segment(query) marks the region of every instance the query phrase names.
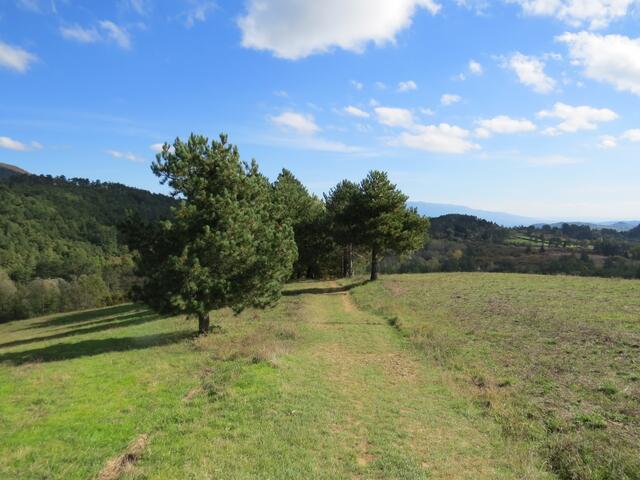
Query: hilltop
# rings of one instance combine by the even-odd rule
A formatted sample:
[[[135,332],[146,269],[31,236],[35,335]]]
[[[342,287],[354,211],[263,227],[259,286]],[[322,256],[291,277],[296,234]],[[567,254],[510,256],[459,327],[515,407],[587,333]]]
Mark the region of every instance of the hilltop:
[[[11,177],[17,175],[30,175],[30,173],[23,169],[13,165],[0,162],[0,180]]]

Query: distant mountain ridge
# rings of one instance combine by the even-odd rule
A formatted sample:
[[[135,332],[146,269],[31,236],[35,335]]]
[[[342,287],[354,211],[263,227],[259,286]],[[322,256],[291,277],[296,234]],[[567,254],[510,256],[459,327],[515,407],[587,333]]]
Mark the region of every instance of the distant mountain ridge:
[[[554,220],[517,215],[504,212],[496,212],[477,209],[458,205],[409,201],[408,205],[417,209],[420,214],[431,217],[437,217],[450,214],[471,215],[497,224],[505,227],[528,226],[533,225],[539,227],[546,224],[554,226],[560,226],[564,223],[579,225],[587,225],[594,229],[599,229],[608,228],[623,231],[628,231],[640,225],[640,220],[636,221],[609,221],[594,223],[589,222],[568,220],[559,222],[555,218]]]

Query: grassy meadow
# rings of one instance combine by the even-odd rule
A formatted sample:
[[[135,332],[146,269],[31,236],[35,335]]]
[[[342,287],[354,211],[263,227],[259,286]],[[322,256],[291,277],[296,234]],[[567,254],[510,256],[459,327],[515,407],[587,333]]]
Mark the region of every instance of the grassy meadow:
[[[488,274],[431,274],[382,277],[379,282],[306,282],[290,284],[277,307],[263,311],[248,310],[236,317],[228,311],[216,312],[216,333],[204,338],[194,337],[195,321],[155,315],[143,307],[131,304],[91,311],[0,324],[0,479],[148,479],[257,478],[615,479],[640,478],[640,282],[604,279]]]

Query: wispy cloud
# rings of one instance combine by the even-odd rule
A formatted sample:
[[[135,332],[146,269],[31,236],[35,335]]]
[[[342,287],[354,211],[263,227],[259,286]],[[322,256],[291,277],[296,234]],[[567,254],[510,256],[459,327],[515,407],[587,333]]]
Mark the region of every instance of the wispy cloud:
[[[557,126],[545,129],[543,133],[550,135],[557,135],[563,133],[573,133],[582,130],[595,130],[598,126],[598,124],[612,121],[618,118],[618,114],[608,108],[596,108],[589,106],[572,106],[561,102],[557,102],[552,110],[543,110],[538,113],[538,118],[556,118],[562,120]]]
[[[19,47],[2,42],[0,42],[0,66],[20,73],[25,73],[33,63],[37,61],[37,56]]]
[[[25,152],[25,151],[38,150],[44,148],[39,142],[33,141],[29,144],[24,143],[6,136],[0,136],[0,148],[9,150]]]
[[[409,81],[405,81],[399,82],[398,87],[398,91],[401,92],[405,92],[417,90],[418,88],[417,83],[412,80],[407,80]]]
[[[115,23],[109,20],[101,20],[96,26],[84,27],[77,24],[64,26],[60,26],[60,34],[66,39],[83,43],[112,42],[121,48],[127,50],[131,48],[131,38],[130,34],[126,28]]]
[[[125,159],[132,162],[139,163],[143,163],[147,161],[144,157],[135,154],[130,152],[126,152],[115,150],[107,150],[106,153],[115,158],[120,159]]]
[[[271,123],[279,127],[287,130],[291,130],[299,134],[308,135],[314,134],[320,131],[319,127],[316,123],[313,115],[307,115],[290,111],[288,112],[284,112],[276,116],[269,117]]]
[[[513,71],[516,75],[521,83],[526,86],[531,88],[534,92],[544,94],[552,92],[556,85],[556,81],[545,73],[545,63],[540,58],[525,55],[519,52],[517,52],[505,59],[503,57],[502,67]]]
[[[349,114],[348,115],[360,118],[366,118],[371,117],[369,113],[361,109],[351,105],[349,105],[343,109],[345,113]]]
[[[64,38],[71,40],[77,41],[83,43],[93,43],[101,40],[101,36],[95,27],[85,28],[80,26],[76,24],[77,25],[65,26],[60,27],[60,32]]]
[[[189,8],[181,15],[184,19],[184,23],[187,28],[192,28],[197,22],[205,22],[212,11],[216,9],[216,4],[214,1],[206,0],[189,0]]]
[[[462,100],[462,97],[458,95],[454,94],[443,94],[441,97],[441,104],[444,106],[449,106],[459,102]]]

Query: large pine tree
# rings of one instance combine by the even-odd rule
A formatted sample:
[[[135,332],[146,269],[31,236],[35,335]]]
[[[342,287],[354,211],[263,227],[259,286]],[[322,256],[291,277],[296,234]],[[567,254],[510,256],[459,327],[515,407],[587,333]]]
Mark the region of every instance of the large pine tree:
[[[249,165],[241,161],[237,148],[228,143],[225,135],[220,135],[220,141],[210,141],[205,137],[192,134],[186,143],[177,138],[172,148],[166,143],[152,166],[153,172],[171,187],[173,195],[180,200],[172,219],[150,228],[146,235],[134,235],[134,242],[140,253],[138,267],[145,279],[138,297],[160,312],[183,313],[198,318],[200,334],[206,334],[210,328],[209,312],[226,306],[238,311],[248,306],[265,307],[277,300],[283,283],[290,277],[296,251],[292,228],[275,203],[270,183],[259,171],[255,161]]]

